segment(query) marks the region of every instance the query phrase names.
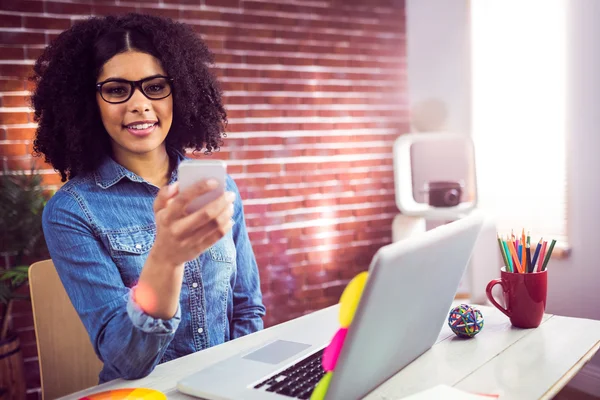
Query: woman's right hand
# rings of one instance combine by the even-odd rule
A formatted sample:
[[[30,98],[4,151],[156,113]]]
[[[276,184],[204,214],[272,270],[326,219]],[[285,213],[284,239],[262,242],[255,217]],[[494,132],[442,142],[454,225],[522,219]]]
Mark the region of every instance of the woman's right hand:
[[[156,239],[149,256],[164,265],[176,267],[196,258],[223,237],[232,228],[233,203],[236,195],[232,192],[227,192],[201,209],[189,214],[185,211],[190,202],[199,196],[217,187],[217,182],[212,179],[198,183],[180,194],[177,183],[161,188],[154,202],[154,211],[157,229]]]

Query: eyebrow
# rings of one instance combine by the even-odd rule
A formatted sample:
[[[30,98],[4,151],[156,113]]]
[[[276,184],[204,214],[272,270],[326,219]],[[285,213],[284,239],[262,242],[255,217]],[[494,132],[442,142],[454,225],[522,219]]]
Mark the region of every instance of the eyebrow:
[[[121,77],[110,77],[108,78],[98,82],[97,83],[119,80],[120,81],[126,81],[130,82],[131,81]],[[167,75],[159,74],[155,74],[141,79],[140,80],[150,79],[152,78],[163,77]]]

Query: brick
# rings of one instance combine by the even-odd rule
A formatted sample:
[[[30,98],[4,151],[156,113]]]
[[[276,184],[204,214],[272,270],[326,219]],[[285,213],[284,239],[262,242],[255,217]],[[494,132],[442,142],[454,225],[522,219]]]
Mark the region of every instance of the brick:
[[[268,236],[266,232],[262,231],[256,231],[252,232],[249,232],[249,236],[251,243],[258,243],[264,241],[268,239]]]
[[[215,61],[217,64],[224,63],[240,63],[240,64],[244,62],[244,57],[239,55],[225,54],[218,53],[216,54],[215,55]]]
[[[0,10],[13,11],[17,11],[37,13],[43,13],[43,2],[39,1],[14,0],[3,0],[0,4]]]
[[[305,284],[310,285],[315,285],[327,283],[333,281],[337,278],[337,273],[322,269],[314,273],[305,275]]]
[[[37,60],[43,53],[45,48],[29,46],[25,46],[24,48],[25,56],[26,59]]]
[[[26,398],[26,400],[41,400],[42,398],[41,394],[41,390],[39,387],[33,388],[39,390],[32,391],[27,393]]]
[[[73,3],[68,3],[51,1],[46,2],[46,9],[48,13],[55,14],[81,15],[89,16],[92,12],[92,8],[91,4]]]
[[[19,337],[20,343],[22,344],[26,344],[35,343],[36,339],[35,332],[33,328],[33,327],[29,328],[28,328],[17,330],[16,331]],[[23,302],[18,302],[21,303],[25,303]],[[13,310],[16,308],[15,306]]]
[[[27,65],[5,64],[0,64],[0,76],[7,77],[13,77],[28,78],[33,72],[32,65]]]
[[[24,83],[22,80],[16,80],[12,79],[0,78],[0,92],[22,91],[25,88]]]
[[[40,387],[40,376],[39,365],[38,360],[34,359],[25,361],[24,366],[25,375],[26,383],[27,387]]]
[[[286,171],[290,172],[293,171],[314,171],[314,169],[315,165],[311,163],[290,163],[292,164],[287,164],[285,167]]]
[[[107,16],[110,15],[123,15],[129,13],[134,13],[138,11],[137,7],[124,6],[102,5],[93,4],[92,9],[92,14],[95,15]]]
[[[37,347],[36,343],[25,344],[21,344],[21,349],[23,358],[27,358],[36,357],[38,356]]]
[[[267,97],[266,103],[274,105],[285,104],[293,105],[294,104],[299,104],[301,100],[300,99],[302,98],[297,97],[277,96]]]
[[[200,6],[202,4],[202,0],[163,0],[164,3],[171,4],[177,4],[192,5],[196,5]]]
[[[28,114],[23,112],[0,112],[0,124],[23,124],[28,122]]]
[[[35,157],[28,155],[27,156],[11,157],[6,160],[7,170],[29,170],[32,166],[39,170],[51,170],[54,168],[45,162],[42,157]]]
[[[44,185],[50,186],[53,185],[62,185],[61,178],[59,174],[54,172],[55,171],[50,171],[53,173],[47,174],[43,174],[42,179],[43,186]]]
[[[15,96],[11,96],[5,95],[0,98],[0,101],[2,105],[2,107],[29,107],[30,105],[30,100],[29,96],[20,96],[22,95]]]
[[[8,128],[7,131],[7,139],[10,140],[32,140],[34,137],[35,133],[35,129],[31,128]]]
[[[280,58],[276,57],[262,56],[249,55],[245,57],[245,61],[249,64],[256,64],[269,65],[280,64]]]
[[[180,18],[181,13],[183,13],[186,11],[181,11],[177,9],[173,8],[155,8],[147,7],[144,5],[140,5],[139,12],[143,14],[153,15],[157,16],[170,18],[176,20]]]
[[[253,165],[248,165],[246,169],[248,173],[259,173],[266,172],[277,173],[281,172],[282,165],[278,164],[255,164]]]
[[[20,60],[24,59],[24,48],[20,47],[0,46],[0,59],[5,60]]]
[[[0,26],[4,28],[9,28],[9,27],[13,28],[17,28],[22,26],[22,17],[17,15],[0,15]]]
[[[33,327],[34,323],[33,319],[33,315],[32,313],[28,313],[26,314],[18,314],[13,316],[12,321],[14,329],[19,329]]]
[[[6,31],[4,32],[0,32],[0,44],[16,45],[19,44],[45,44],[45,33],[29,32],[16,32]]]
[[[70,19],[62,18],[52,18],[42,17],[24,16],[24,25],[26,28],[41,29],[63,30],[68,29],[71,25]]]
[[[285,110],[285,116],[288,117],[315,117],[319,114],[317,110]]]
[[[222,7],[235,8],[240,8],[240,0],[204,0],[205,5],[210,6]],[[245,5],[244,3],[244,7],[245,9]]]
[[[24,156],[29,154],[28,146],[25,144],[0,144],[0,156],[5,156],[9,157],[16,156]]]

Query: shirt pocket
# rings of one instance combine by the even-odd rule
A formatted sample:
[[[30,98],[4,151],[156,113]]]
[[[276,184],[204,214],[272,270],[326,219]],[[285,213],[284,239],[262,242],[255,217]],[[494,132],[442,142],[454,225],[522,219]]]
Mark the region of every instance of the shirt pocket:
[[[126,286],[130,287],[136,284],[142,269],[146,261],[148,254],[154,243],[156,234],[154,230],[133,230],[125,232],[109,232],[107,236],[110,248],[111,255],[116,264],[119,269],[122,279]]]
[[[231,231],[222,238],[219,241],[209,248],[209,252],[211,257],[214,261],[228,263],[233,263],[236,255],[236,251]]]

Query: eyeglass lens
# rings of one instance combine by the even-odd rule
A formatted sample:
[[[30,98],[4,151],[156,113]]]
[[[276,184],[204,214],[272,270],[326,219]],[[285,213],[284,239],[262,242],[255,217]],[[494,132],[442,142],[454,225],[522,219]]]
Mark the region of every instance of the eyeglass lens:
[[[103,84],[101,90],[101,94],[104,100],[111,102],[120,102],[128,99],[131,95],[132,87],[128,82],[116,81],[111,81]],[[142,83],[143,92],[149,99],[163,99],[171,93],[171,87],[170,82],[166,79],[161,77],[157,77]]]

